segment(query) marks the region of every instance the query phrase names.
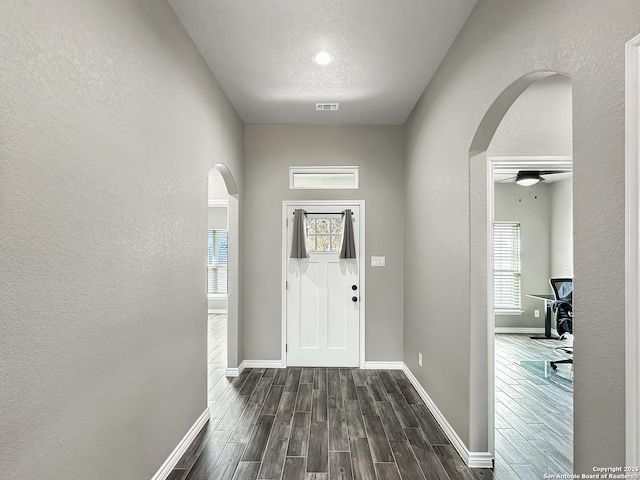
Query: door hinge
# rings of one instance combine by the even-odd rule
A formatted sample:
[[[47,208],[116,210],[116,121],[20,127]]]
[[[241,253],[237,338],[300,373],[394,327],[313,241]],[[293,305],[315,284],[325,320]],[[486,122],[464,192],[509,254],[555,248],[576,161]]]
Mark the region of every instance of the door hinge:
[[[285,221],[286,222],[286,226],[288,229],[288,219],[287,217]]]
[[[288,281],[285,281],[285,289],[288,290]]]
[[[285,344],[285,352],[288,352],[288,344]]]

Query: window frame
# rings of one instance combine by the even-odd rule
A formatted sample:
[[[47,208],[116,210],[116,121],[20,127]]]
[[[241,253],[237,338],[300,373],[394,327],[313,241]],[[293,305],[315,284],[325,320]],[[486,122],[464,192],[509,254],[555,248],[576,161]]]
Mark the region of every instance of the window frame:
[[[296,190],[355,190],[359,189],[359,166],[289,166],[289,189]],[[342,186],[311,186],[313,187],[306,186],[304,187],[295,185],[295,179],[296,175],[306,175],[304,174],[327,175],[353,175],[353,186],[348,187]]]
[[[523,313],[522,306],[522,255],[521,232],[521,225],[519,221],[494,221],[492,227],[492,231],[493,279],[493,310],[495,315],[520,315]],[[500,225],[514,228],[517,233],[516,238],[511,237],[511,249],[516,250],[515,261],[517,264],[517,269],[498,269],[497,267],[500,263],[496,257],[497,249],[497,240],[504,238],[510,240],[504,236],[501,236],[495,228]],[[497,295],[499,290],[496,286],[496,282],[500,276],[510,276],[514,277],[513,284],[517,284],[518,293],[511,291],[512,299],[517,299],[517,304],[512,304],[501,308],[497,306]]]
[[[207,233],[207,295],[209,298],[224,297],[228,296],[228,229],[216,229],[208,228]],[[226,269],[226,292],[209,292],[209,280],[212,270],[216,271],[221,268]],[[218,264],[218,258],[215,253],[220,247],[216,248],[217,241],[219,233],[223,233],[226,239],[226,261],[222,264]],[[214,251],[212,256],[214,260],[214,263],[209,263],[209,235],[213,232],[213,247]]]
[[[307,249],[310,254],[339,254],[342,246],[343,227],[343,216],[340,214],[327,214],[319,215],[309,211],[305,223]],[[329,250],[317,250],[317,245],[318,237],[328,237],[329,241]],[[317,222],[320,220],[324,220],[328,221],[328,233],[318,233],[318,227]],[[332,228],[332,220],[337,220],[339,224],[339,230],[335,232]],[[333,249],[333,244],[332,242],[334,238],[338,238],[339,242],[337,249]],[[308,231],[311,229],[310,224],[311,221],[315,222],[314,229],[315,230],[312,234]],[[311,237],[313,237],[315,247],[312,249]]]

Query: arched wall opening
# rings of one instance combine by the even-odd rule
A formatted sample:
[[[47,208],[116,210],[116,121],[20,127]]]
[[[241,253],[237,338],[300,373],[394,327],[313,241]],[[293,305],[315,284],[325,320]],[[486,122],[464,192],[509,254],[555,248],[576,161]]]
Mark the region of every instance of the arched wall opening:
[[[227,166],[222,163],[216,163],[208,173],[209,192],[209,211],[223,206],[226,210],[226,241],[227,253],[226,272],[226,292],[225,305],[226,327],[225,343],[226,351],[226,368],[225,373],[228,377],[237,375],[240,362],[242,357],[241,344],[240,312],[241,308],[239,283],[240,261],[240,250],[239,199],[240,193],[233,175]],[[210,310],[213,305],[210,298],[209,302]]]
[[[493,262],[490,256],[492,249],[492,230],[489,225],[493,218],[493,166],[487,152],[499,126],[507,113],[524,92],[535,83],[555,75],[569,76],[559,72],[545,71],[537,71],[524,76],[515,81],[500,94],[487,111],[479,125],[469,149],[470,209],[470,346],[471,353],[470,372],[470,451],[479,452],[487,452],[487,457],[495,455],[495,430],[494,417],[495,393],[493,388],[494,368],[494,335],[495,329],[493,305]]]

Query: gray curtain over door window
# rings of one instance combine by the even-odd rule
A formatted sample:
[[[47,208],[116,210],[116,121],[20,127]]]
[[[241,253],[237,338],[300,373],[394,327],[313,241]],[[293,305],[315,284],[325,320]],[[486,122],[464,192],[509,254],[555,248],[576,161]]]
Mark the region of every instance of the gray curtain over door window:
[[[306,220],[306,212],[302,209],[297,209],[294,211],[292,245],[290,258],[309,258],[309,255],[307,247]]]
[[[344,211],[343,222],[343,231],[342,240],[339,258],[346,259],[356,259],[355,237],[354,233],[352,211],[348,209]]]

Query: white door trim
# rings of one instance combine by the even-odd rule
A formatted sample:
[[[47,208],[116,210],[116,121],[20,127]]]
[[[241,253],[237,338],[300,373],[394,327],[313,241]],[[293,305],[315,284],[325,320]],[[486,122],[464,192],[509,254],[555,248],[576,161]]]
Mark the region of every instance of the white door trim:
[[[638,134],[640,127],[640,34],[626,43],[626,94],[625,103],[626,111],[625,132],[626,146],[625,179],[626,183],[625,194],[625,247],[626,265],[625,282],[626,366],[625,370],[626,400],[626,465],[640,465],[640,331],[638,316],[640,312],[640,250],[639,220],[640,212],[640,139]]]
[[[522,165],[522,168],[528,167],[544,169],[544,168],[559,167],[572,167],[573,161],[573,156],[543,155],[539,156],[488,156],[489,160],[496,163],[500,166],[511,166],[515,163],[517,165]]]
[[[488,346],[487,351],[488,363],[487,367],[488,385],[488,409],[489,413],[488,426],[488,451],[495,459],[495,341],[495,315],[493,303],[494,301],[494,279],[493,272],[494,268],[493,255],[493,234],[494,212],[494,193],[495,185],[493,180],[494,176],[494,165],[500,163],[500,160],[487,157],[487,170],[487,272],[486,276],[487,298],[487,317],[488,321],[487,332],[487,336]]]
[[[327,206],[358,206],[360,210],[359,220],[360,224],[359,242],[357,253],[360,276],[359,284],[360,288],[360,295],[359,318],[360,327],[359,332],[360,337],[359,342],[359,363],[360,368],[364,368],[365,364],[365,309],[366,301],[365,268],[366,264],[365,249],[365,200],[323,201],[299,200],[301,201],[283,201],[282,208],[282,301],[282,314],[281,349],[282,367],[286,369],[287,363],[286,347],[287,325],[287,312],[286,308],[287,304],[286,292],[287,270],[287,260],[288,256],[287,247],[287,207],[293,207],[306,208],[310,207]]]

